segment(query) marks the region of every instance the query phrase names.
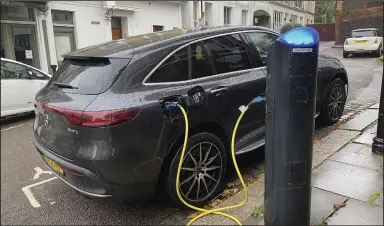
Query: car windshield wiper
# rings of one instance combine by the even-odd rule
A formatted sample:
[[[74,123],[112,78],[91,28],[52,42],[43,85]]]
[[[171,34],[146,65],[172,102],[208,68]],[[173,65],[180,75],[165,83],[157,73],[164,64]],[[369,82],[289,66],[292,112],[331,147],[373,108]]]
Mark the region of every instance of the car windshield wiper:
[[[78,87],[70,86],[72,85],[57,82],[53,82],[53,86],[54,85],[60,88],[76,89],[78,89]]]

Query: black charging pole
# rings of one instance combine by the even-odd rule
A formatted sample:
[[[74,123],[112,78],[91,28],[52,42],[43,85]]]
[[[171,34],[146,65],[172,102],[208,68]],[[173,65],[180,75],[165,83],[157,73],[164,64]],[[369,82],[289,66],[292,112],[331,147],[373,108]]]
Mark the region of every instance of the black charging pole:
[[[381,93],[380,97],[379,112],[377,128],[377,134],[375,138],[373,140],[372,147],[372,151],[377,154],[383,155],[384,153],[384,79],[382,79]]]
[[[266,114],[265,185],[264,221],[266,225],[309,225],[310,221],[311,187],[311,174],[314,130],[316,86],[319,40],[318,34],[314,29],[306,27],[290,30],[278,38],[268,53],[267,64]]]

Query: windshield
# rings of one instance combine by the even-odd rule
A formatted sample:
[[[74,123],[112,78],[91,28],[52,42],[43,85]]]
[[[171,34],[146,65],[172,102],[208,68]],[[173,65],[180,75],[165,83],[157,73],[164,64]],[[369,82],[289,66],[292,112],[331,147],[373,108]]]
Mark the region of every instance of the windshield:
[[[367,37],[375,37],[376,35],[376,34],[375,30],[361,30],[357,31],[352,31],[351,35],[353,37],[351,38]]]
[[[65,59],[63,63],[53,77],[48,88],[56,89],[60,89],[64,92],[70,93],[89,94],[98,94],[106,91],[114,82],[126,67],[129,62],[129,59],[118,59],[96,58],[90,59]]]

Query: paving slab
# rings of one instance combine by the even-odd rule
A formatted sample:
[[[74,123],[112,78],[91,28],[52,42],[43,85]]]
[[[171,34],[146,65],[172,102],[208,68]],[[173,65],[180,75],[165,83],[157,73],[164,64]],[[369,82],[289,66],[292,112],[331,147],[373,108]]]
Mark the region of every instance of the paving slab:
[[[382,207],[384,206],[383,199],[383,192],[381,192],[380,197],[373,202],[375,203],[373,204],[378,205]]]
[[[377,103],[369,107],[369,109],[379,109],[379,103]]]
[[[347,201],[347,202],[345,207],[338,210],[337,213],[327,220],[328,225],[383,225],[383,207],[375,206],[371,206],[370,204],[356,200],[351,199]]]
[[[368,168],[373,170],[377,170],[382,164],[383,166],[383,156],[378,155],[373,153],[371,150],[371,148],[365,145],[361,144],[354,143],[350,143],[338,152],[333,155],[330,159],[336,161],[353,165]]]
[[[352,142],[363,144],[370,145],[372,145],[373,141],[373,139],[376,135],[376,133],[365,133],[363,134],[359,137]]]
[[[333,204],[340,204],[346,201],[349,198],[333,193],[329,192],[316,188],[312,187],[311,204],[311,211],[310,222],[316,225],[318,222],[322,222],[324,220],[334,211],[333,206]]]
[[[372,195],[383,190],[383,178],[380,173],[375,170],[365,168],[343,163],[338,162],[330,160],[327,160],[319,167],[312,171],[312,186],[318,188],[338,194],[359,200],[363,201],[368,202]]]
[[[343,129],[348,130],[362,131],[376,120],[377,120],[378,116],[378,109],[368,109],[343,125],[339,128]]]
[[[313,166],[315,166],[327,159],[328,157],[337,151],[345,145],[349,143],[349,142],[360,134],[360,132],[356,131],[340,130],[336,130],[331,133],[325,137],[314,144],[313,149]]]

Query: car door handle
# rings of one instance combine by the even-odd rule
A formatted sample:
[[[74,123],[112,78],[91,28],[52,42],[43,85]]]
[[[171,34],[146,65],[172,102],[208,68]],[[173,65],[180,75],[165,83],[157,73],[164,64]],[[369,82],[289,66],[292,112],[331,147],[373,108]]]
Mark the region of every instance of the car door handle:
[[[225,87],[215,87],[211,89],[210,92],[212,94],[218,95],[223,93],[227,92],[227,88]]]

